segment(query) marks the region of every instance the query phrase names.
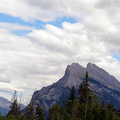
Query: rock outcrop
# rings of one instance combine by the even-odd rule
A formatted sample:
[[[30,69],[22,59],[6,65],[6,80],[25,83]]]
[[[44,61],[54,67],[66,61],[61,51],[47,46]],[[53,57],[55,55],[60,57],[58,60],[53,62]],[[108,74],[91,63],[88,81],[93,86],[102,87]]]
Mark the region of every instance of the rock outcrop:
[[[100,100],[102,100],[104,99],[107,105],[110,101],[113,104],[118,108],[120,105],[120,82],[114,77],[101,68],[100,68],[94,64],[90,63],[88,63],[86,68],[83,67],[77,63],[73,63],[72,65],[68,65],[65,72],[64,76],[57,82],[47,87],[43,87],[42,89],[35,92],[34,93],[30,103],[34,100],[34,104],[38,103],[39,104],[43,107],[44,107],[47,112],[48,110],[52,105],[53,104],[57,103],[58,105],[62,105],[62,100],[67,99],[67,98],[72,87],[73,86],[75,86],[76,90],[76,96],[77,94],[77,90],[78,90],[81,83],[85,77],[86,70],[87,72],[88,70],[89,80],[90,82],[92,87],[96,87],[94,89],[95,93],[99,95],[100,96]]]

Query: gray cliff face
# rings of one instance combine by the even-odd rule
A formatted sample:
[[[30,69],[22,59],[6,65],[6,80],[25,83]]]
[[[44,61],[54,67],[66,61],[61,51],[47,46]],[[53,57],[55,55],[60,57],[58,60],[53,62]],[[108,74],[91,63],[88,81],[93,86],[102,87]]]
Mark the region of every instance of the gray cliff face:
[[[64,74],[63,78],[60,79],[57,83],[57,84],[67,86],[70,88],[74,87],[72,86],[79,87],[80,84],[84,78],[86,70],[87,69],[81,66],[77,63],[73,63],[72,65],[68,65],[66,71],[65,72],[65,76]]]
[[[86,68],[89,74],[89,78],[95,79],[95,80],[108,87],[109,88],[114,89],[120,91],[120,82],[114,77],[101,68],[97,67],[95,64],[89,63],[88,62],[87,68]]]
[[[35,92],[32,98],[30,104],[33,100],[35,105],[37,103],[38,103],[43,107],[44,107],[47,112],[48,110],[52,105],[53,104],[57,103],[58,105],[62,105],[62,100],[67,99],[68,96],[71,88],[73,87],[71,86],[75,86],[76,90],[76,94],[78,89],[81,83],[85,77],[86,70],[87,72],[88,70],[89,80],[90,82],[92,87],[95,87],[94,91],[100,96],[101,100],[104,99],[105,99],[106,103],[112,102],[116,107],[119,107],[120,105],[120,82],[114,77],[110,75],[106,71],[101,68],[100,68],[95,65],[96,64],[88,63],[86,68],[83,67],[77,63],[73,63],[72,65],[68,65],[65,72],[64,76],[57,82],[47,87],[43,87],[42,89]]]
[[[56,83],[54,83],[54,84],[48,87],[47,88],[46,90],[44,86],[44,88],[42,88],[42,90],[44,94],[40,94],[41,92],[41,90],[39,91],[34,92],[33,96],[31,100],[32,101],[34,101],[34,105],[36,106],[36,103],[40,104],[41,106],[45,108],[45,109],[47,112],[49,108],[54,104],[62,104],[62,100],[66,99],[68,97],[65,95],[69,94],[70,88],[66,86],[60,85],[59,85]]]

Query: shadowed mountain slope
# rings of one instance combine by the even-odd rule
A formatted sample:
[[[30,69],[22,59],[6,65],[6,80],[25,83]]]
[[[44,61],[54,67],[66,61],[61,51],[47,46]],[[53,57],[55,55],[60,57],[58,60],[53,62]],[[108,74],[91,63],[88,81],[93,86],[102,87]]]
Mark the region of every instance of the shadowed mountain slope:
[[[10,101],[2,97],[0,97],[0,112],[3,116],[7,116],[5,115],[9,112],[11,103]],[[21,110],[25,108],[26,106],[22,104],[20,104]]]
[[[37,102],[39,104],[46,109],[44,110],[48,111],[48,110],[52,105],[53,104],[57,103],[58,105],[62,105],[62,100],[67,99],[69,93],[73,85],[74,86],[75,86],[76,91],[78,91],[78,89],[85,76],[86,71],[88,71],[89,79],[90,82],[92,87],[96,87],[94,89],[95,93],[99,95],[102,101],[102,99],[104,99],[107,105],[110,102],[115,105],[115,107],[119,108],[120,104],[120,82],[114,77],[101,68],[100,68],[94,64],[90,63],[88,63],[86,68],[83,67],[77,63],[73,63],[72,65],[68,65],[65,71],[65,73],[63,77],[57,82],[47,87],[43,87],[42,89],[35,92],[34,93],[33,95],[30,104],[33,100],[35,106]],[[76,93],[77,95],[77,92]]]

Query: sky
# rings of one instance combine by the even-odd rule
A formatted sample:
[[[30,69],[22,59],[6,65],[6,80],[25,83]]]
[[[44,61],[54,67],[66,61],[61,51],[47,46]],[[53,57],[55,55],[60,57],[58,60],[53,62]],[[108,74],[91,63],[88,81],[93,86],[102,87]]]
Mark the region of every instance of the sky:
[[[10,100],[14,90],[17,90],[19,96],[22,92],[22,101],[24,104],[28,104],[34,91],[39,90],[44,86],[48,86],[57,81],[64,75],[65,70],[67,66],[73,63],[78,63],[84,67],[86,67],[87,63],[91,62],[102,68],[114,76],[120,81],[120,6],[120,0],[56,0],[0,0],[0,95]]]

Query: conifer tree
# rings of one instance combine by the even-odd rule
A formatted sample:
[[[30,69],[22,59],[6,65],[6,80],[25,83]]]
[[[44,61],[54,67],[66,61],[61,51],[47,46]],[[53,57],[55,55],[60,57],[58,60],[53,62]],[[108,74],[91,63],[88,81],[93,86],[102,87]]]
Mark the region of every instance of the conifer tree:
[[[76,98],[75,93],[75,87],[73,86],[70,92],[68,99],[69,102],[73,102]]]
[[[25,120],[35,120],[35,94],[34,92],[32,99],[30,103],[27,107],[24,114],[25,118]]]
[[[68,101],[66,101],[66,108],[68,115],[68,116],[70,120],[75,118],[77,116],[78,110],[78,101],[76,100],[75,91],[75,87],[73,86],[70,92],[68,97]],[[64,105],[65,105],[65,104],[64,103]]]
[[[57,104],[53,104],[51,108],[49,109],[48,120],[68,120],[67,114],[64,108],[65,107],[60,106],[59,108]]]
[[[20,109],[17,98],[17,94],[16,89],[14,93],[11,101],[12,101],[10,106],[10,110],[7,115],[7,116],[11,114],[12,115],[16,116],[17,118],[20,114]]]
[[[25,120],[34,120],[35,118],[33,108],[31,104],[30,103],[26,109],[25,113],[24,114]]]
[[[81,84],[79,90],[78,91],[79,99],[79,103],[86,103],[86,102],[91,100],[92,99],[91,96],[93,91],[90,89],[90,84],[88,78],[88,72],[86,72],[85,78]]]
[[[78,92],[79,98],[78,96],[79,106],[79,117],[82,117],[83,120],[86,120],[87,116],[87,113],[90,108],[91,105],[92,107],[92,101],[93,103],[92,99],[93,101],[92,97],[94,93],[93,92],[90,88],[90,84],[88,78],[88,72],[86,72],[85,78],[81,84],[79,89]]]
[[[44,120],[45,119],[44,114],[44,108],[43,108],[38,104],[37,104],[35,117],[36,119],[37,120]]]

